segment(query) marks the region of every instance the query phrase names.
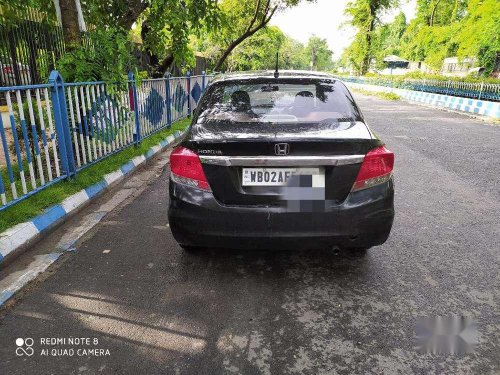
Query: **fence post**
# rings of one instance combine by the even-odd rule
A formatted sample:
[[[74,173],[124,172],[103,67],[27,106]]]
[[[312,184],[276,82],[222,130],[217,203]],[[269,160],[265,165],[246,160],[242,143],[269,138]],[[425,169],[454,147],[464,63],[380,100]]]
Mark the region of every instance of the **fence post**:
[[[187,85],[188,103],[188,114],[187,112],[188,117],[191,116],[191,74],[189,70],[186,75],[187,79]]]
[[[205,90],[206,86],[206,72],[204,71],[202,71],[202,94]]]
[[[170,77],[170,73],[166,72],[164,78],[165,76],[165,85],[166,97],[165,101],[167,114],[167,127],[170,127],[172,123],[171,101],[171,94]]]
[[[141,133],[139,117],[139,109],[137,97],[137,92],[134,74],[131,72],[128,73],[129,87],[129,94],[131,109],[134,113],[135,129],[133,136],[133,141],[136,146],[141,142]]]
[[[51,96],[53,108],[55,124],[55,128],[58,140],[59,153],[61,161],[63,173],[67,174],[67,178],[75,176],[76,172],[73,149],[66,105],[66,98],[63,78],[58,71],[54,70],[50,74],[49,79],[49,83],[51,86]]]
[[[478,100],[481,100],[482,92],[484,88],[484,81],[482,81],[481,84],[479,93]]]
[[[448,95],[449,91],[449,89],[451,86],[451,81],[447,81],[445,88],[446,87],[445,95]]]

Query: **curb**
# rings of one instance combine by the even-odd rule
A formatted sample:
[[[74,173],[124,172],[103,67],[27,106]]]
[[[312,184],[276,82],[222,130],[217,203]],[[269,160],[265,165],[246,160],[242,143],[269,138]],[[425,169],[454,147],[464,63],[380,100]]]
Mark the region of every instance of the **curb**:
[[[184,134],[184,132],[177,131],[172,135],[168,136],[158,144],[150,148],[142,155],[137,156],[113,172],[106,174],[102,180],[66,198],[59,204],[54,205],[48,208],[41,214],[26,222],[20,223],[0,234],[0,267],[7,257],[10,260],[14,258],[17,251],[31,242],[47,231],[56,224],[67,218],[70,213],[88,202],[133,171],[140,165],[148,159],[155,155]],[[2,303],[2,296],[0,296],[0,306]]]
[[[448,95],[433,93],[381,86],[349,82],[344,82],[348,87],[359,88],[382,92],[392,92],[407,100],[412,103],[423,104],[434,108],[452,110],[460,113],[479,116],[483,116],[487,118],[500,119],[500,103],[496,102],[459,97]]]

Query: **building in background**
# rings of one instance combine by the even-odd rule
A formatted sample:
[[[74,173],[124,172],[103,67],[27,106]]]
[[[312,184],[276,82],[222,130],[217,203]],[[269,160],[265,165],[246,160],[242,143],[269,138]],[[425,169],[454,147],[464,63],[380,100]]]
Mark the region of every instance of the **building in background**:
[[[464,77],[472,73],[478,73],[473,70],[475,67],[476,59],[468,57],[466,58],[460,59],[457,57],[449,57],[444,59],[443,66],[442,64],[441,74],[447,76]]]
[[[410,62],[398,56],[394,55],[387,55],[383,60],[385,67],[380,73],[382,74],[399,75],[407,73]]]

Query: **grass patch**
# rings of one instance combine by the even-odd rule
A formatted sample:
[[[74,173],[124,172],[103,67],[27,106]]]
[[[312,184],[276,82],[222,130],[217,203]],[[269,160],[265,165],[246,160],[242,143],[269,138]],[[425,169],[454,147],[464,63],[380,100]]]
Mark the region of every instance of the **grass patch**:
[[[365,95],[378,97],[387,100],[391,100],[393,101],[400,100],[400,96],[394,93],[382,92],[367,90],[355,88],[351,88],[351,90],[359,93]]]
[[[59,182],[24,200],[0,212],[0,233],[15,225],[29,220],[43,212],[46,208],[59,203],[69,196],[102,180],[103,176],[108,173],[113,172],[134,157],[143,154],[151,147],[158,144],[162,140],[176,131],[183,131],[189,124],[190,119],[183,119],[172,124],[171,129],[165,129],[143,140],[140,146],[136,147],[132,146],[125,149],[79,172],[75,179]]]

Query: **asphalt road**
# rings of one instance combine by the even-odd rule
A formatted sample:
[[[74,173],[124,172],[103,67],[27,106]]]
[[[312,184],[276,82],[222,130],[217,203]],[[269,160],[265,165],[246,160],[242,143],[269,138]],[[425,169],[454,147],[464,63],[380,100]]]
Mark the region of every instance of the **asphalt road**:
[[[69,254],[3,313],[0,322],[0,374],[94,373],[149,374],[367,374],[479,374],[500,373],[500,128],[460,115],[398,102],[392,102],[356,95],[370,125],[396,154],[396,218],[391,236],[385,245],[371,249],[364,258],[324,251],[232,251],[210,250],[194,255],[184,253],[173,240],[167,222],[167,166],[158,178],[154,175],[141,193],[119,206],[77,245],[77,252]],[[465,315],[476,319],[480,338],[475,352],[464,356],[420,354],[415,348],[415,324],[418,317]],[[105,356],[77,355],[76,350],[90,345],[41,345],[40,338],[97,338],[97,348],[104,349]],[[33,337],[35,356],[15,356],[17,337]],[[72,357],[63,348],[74,348]],[[48,349],[48,356],[40,355],[41,349]],[[54,358],[51,354],[52,349],[60,350]]]

